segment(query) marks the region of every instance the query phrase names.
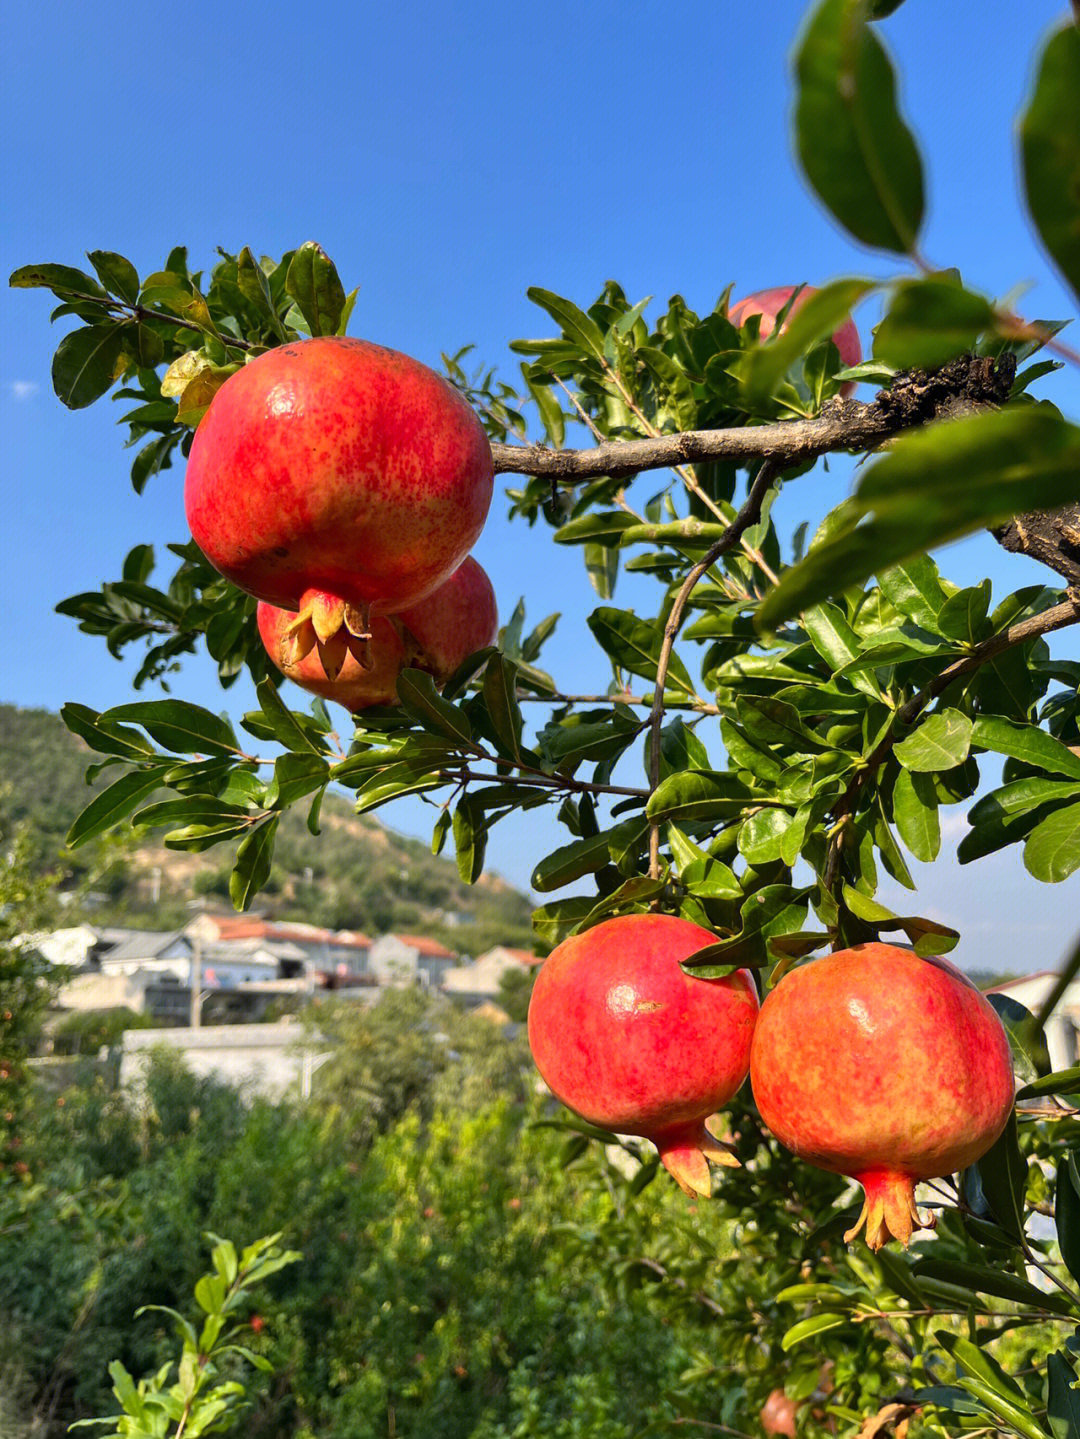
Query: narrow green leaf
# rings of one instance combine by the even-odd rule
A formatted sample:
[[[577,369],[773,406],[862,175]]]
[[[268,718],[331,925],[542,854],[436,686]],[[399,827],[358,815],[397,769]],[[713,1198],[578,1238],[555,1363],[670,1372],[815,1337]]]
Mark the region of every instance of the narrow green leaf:
[[[471,802],[470,796],[465,795],[455,809],[453,817],[453,830],[457,868],[462,881],[471,885],[476,883],[482,873],[488,832],[486,817],[480,807]]]
[[[521,757],[520,747],[523,722],[520,706],[516,698],[516,686],[517,666],[500,654],[492,657],[487,664],[482,691],[485,706],[493,728],[502,746],[518,761]]]
[[[550,291],[537,287],[530,287],[526,292],[529,299],[547,312],[559,325],[565,335],[579,346],[584,353],[604,363],[604,336],[597,323],[570,301]]]
[[[273,779],[267,789],[266,803],[269,808],[284,810],[301,798],[326,786],[329,774],[329,764],[325,757],[306,751],[279,755],[275,761]]]
[[[781,1348],[787,1352],[806,1339],[815,1338],[828,1331],[849,1322],[847,1314],[823,1312],[815,1314],[798,1322],[785,1332],[781,1340]]]
[[[594,873],[603,868],[612,861],[608,845],[609,833],[604,833],[576,840],[554,851],[537,864],[532,875],[532,886],[540,892],[550,892],[574,881],[587,874]]]
[[[1039,1289],[1025,1279],[1004,1269],[933,1258],[918,1259],[913,1266],[915,1276],[936,1279],[981,1294],[986,1294],[1010,1300],[1026,1309],[1043,1310],[1048,1313],[1069,1315],[1074,1313],[1074,1307],[1067,1297],[1056,1291],[1050,1292]]]
[[[1059,1350],[1047,1358],[1047,1416],[1055,1439],[1076,1439],[1080,1432],[1080,1388],[1077,1389],[1078,1373],[1066,1350]]]
[[[1034,94],[1020,126],[1024,175],[1028,206],[1042,240],[1076,295],[1080,296],[1080,28],[1069,22],[1050,37],[1042,53]]]
[[[158,765],[151,769],[141,769],[130,771],[99,793],[74,821],[66,837],[68,848],[74,848],[110,828],[130,814],[142,800],[161,787],[165,766]]]
[[[235,908],[242,911],[248,908],[256,894],[262,889],[270,875],[275,837],[280,819],[280,814],[274,814],[254,828],[239,846],[236,863],[229,880],[230,897]]]
[[[262,268],[255,260],[249,247],[245,247],[237,256],[237,284],[242,294],[254,308],[265,316],[278,338],[285,339],[287,333],[278,315],[271,294],[268,278]]]
[[[1050,772],[1080,779],[1080,756],[1054,736],[1033,725],[1019,723],[994,715],[981,715],[976,719],[972,735],[972,743],[977,746],[1012,757]]]
[[[346,301],[344,289],[333,262],[316,242],[310,241],[300,246],[295,252],[289,266],[285,284],[286,291],[296,302],[308,325],[312,336],[331,336],[336,335]]]
[[[111,721],[86,706],[70,702],[61,707],[60,715],[66,727],[85,741],[91,748],[100,753],[134,759],[144,759],[157,753],[150,741],[137,730]]]
[[[818,341],[834,334],[849,317],[854,306],[877,286],[872,280],[857,278],[834,280],[818,290],[798,308],[791,311],[780,330],[775,330],[763,344],[745,353],[739,369],[752,403],[771,395],[784,375]]]
[[[421,670],[408,668],[400,672],[397,679],[397,693],[403,707],[429,730],[443,734],[470,749],[474,748],[471,725],[465,712],[446,700],[437,692],[431,675]]]
[[[1025,866],[1034,877],[1046,883],[1060,883],[1080,867],[1080,803],[1055,811],[1040,822],[1026,839],[1023,855]]]
[[[976,1167],[984,1194],[994,1218],[1007,1233],[1018,1239],[1023,1235],[1024,1211],[1024,1198],[1026,1190],[1027,1166],[1018,1146],[1015,1114],[1010,1116],[1004,1131],[989,1151],[978,1161]]]
[[[240,754],[235,734],[228,720],[191,703],[176,698],[157,701],[141,701],[113,707],[102,718],[132,721],[142,726],[159,745],[178,753]]]
[[[357,813],[363,813],[378,807],[393,798],[408,794],[418,793],[441,787],[448,782],[432,771],[431,761],[424,758],[417,761],[396,763],[385,766],[372,775],[359,787],[354,808]]]
[[[675,820],[682,822],[701,820],[710,821],[734,816],[754,798],[734,775],[727,771],[688,771],[671,775],[661,783],[649,798],[646,808],[647,818]]]
[[[1074,1279],[1080,1280],[1080,1175],[1075,1151],[1062,1155],[1057,1164],[1054,1216],[1058,1242],[1062,1259]]]
[[[866,0],[823,0],[809,20],[796,55],[797,80],[796,137],[799,157],[807,179],[835,218],[857,239],[870,246],[910,254],[916,247],[924,207],[922,166],[916,143],[897,110],[893,68],[877,36],[868,28]]]
[[[620,667],[655,683],[663,638],[663,625],[658,622],[650,623],[640,620],[631,612],[603,606],[593,611],[586,622],[605,653]],[[692,695],[694,688],[690,676],[679,656],[672,651],[667,676],[667,687],[679,688]]]
[[[48,288],[61,298],[76,296],[104,299],[105,293],[100,284],[89,275],[75,268],[57,264],[26,265],[15,270],[9,278],[9,286],[16,288]]]
[[[619,570],[620,558],[618,549],[603,544],[590,542],[585,545],[583,556],[585,566],[591,585],[600,599],[611,599],[614,593]]]
[[[284,703],[277,688],[270,679],[264,679],[256,686],[256,693],[262,714],[276,739],[291,750],[319,755],[328,753],[328,746],[307,716],[294,713]]]
[[[901,839],[915,857],[924,862],[932,862],[940,852],[941,837],[937,798],[932,782],[919,772],[901,768],[895,782],[892,796],[893,818]]]

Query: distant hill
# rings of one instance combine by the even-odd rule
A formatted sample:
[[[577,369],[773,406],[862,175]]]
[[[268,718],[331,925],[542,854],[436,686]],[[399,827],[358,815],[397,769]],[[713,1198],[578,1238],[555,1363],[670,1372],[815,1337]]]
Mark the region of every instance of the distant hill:
[[[258,911],[273,916],[377,934],[394,929],[428,933],[458,951],[475,954],[497,942],[531,948],[530,899],[496,876],[484,875],[474,887],[463,885],[451,860],[433,856],[424,842],[400,836],[370,816],[356,816],[346,798],[328,793],[322,809],[322,834],[316,837],[307,832],[302,806],[286,815],[279,830],[271,885],[256,900]],[[112,779],[109,771],[88,789],[84,772],[94,756],[53,712],[0,704],[0,809],[8,822],[24,825],[31,838],[39,869],[62,871],[67,916],[161,928],[184,922],[200,897],[215,909],[228,904],[229,846],[197,854],[165,849],[151,832],[126,830],[68,855],[63,844],[69,826],[94,792]]]

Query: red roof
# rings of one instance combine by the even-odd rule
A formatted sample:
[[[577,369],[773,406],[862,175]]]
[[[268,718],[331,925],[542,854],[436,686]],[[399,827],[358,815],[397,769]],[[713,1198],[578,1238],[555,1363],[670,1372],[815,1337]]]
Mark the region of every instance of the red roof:
[[[543,963],[544,957],[531,952],[506,946],[499,947],[514,960],[525,967],[532,967]]]
[[[215,926],[220,940],[236,940],[248,938],[256,938],[323,943],[337,947],[360,948],[370,948],[370,940],[359,931],[335,931],[315,926],[278,923],[248,916],[208,916]]]
[[[397,934],[393,936],[406,945],[416,950],[419,954],[439,958],[456,958],[455,954],[439,942],[429,937],[404,934]]]

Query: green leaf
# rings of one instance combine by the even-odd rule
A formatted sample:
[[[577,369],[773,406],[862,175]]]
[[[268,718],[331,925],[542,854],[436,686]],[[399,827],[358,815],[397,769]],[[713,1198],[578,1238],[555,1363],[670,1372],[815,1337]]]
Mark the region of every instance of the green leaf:
[[[86,742],[91,748],[100,753],[134,759],[143,759],[158,754],[152,745],[140,731],[108,720],[86,706],[70,702],[61,707],[60,715],[66,727]]]
[[[581,544],[606,541],[613,545],[617,544],[626,530],[637,526],[637,522],[633,515],[621,510],[611,511],[590,511],[569,521],[554,532],[553,539],[559,544]]]
[[[983,715],[975,720],[972,739],[974,745],[1008,756],[1050,772],[1080,779],[1080,756],[1055,737],[1033,725],[1017,723],[999,716]]]
[[[397,679],[397,694],[404,708],[428,729],[445,735],[470,749],[474,749],[472,730],[467,715],[459,708],[446,700],[437,692],[431,675],[418,669],[407,668],[400,672]]]
[[[110,828],[131,813],[142,800],[161,787],[165,766],[160,765],[150,769],[131,770],[98,794],[74,821],[66,837],[68,848],[74,848]]]
[[[458,873],[463,882],[471,885],[476,883],[483,870],[488,828],[483,809],[472,801],[470,795],[465,795],[456,807],[453,817],[453,832]]]
[[[1056,1177],[1054,1220],[1062,1259],[1074,1279],[1080,1280],[1080,1171],[1075,1150],[1060,1157]]]
[[[268,278],[262,268],[255,260],[249,247],[245,247],[237,256],[237,284],[242,294],[255,309],[269,320],[272,329],[279,339],[286,339],[287,333],[278,315],[271,294]]]
[[[284,810],[301,798],[327,785],[329,773],[329,764],[325,757],[305,751],[279,755],[275,761],[273,779],[267,789],[266,798],[267,807]]]
[[[587,624],[603,650],[619,667],[655,683],[663,638],[663,626],[659,623],[648,623],[639,619],[631,612],[609,607],[599,607],[588,617]],[[682,660],[672,651],[667,676],[667,687],[677,687],[692,695],[694,687]]]
[[[97,281],[87,274],[75,268],[57,264],[26,265],[15,270],[9,278],[9,286],[16,288],[48,288],[60,297],[65,298],[73,295],[104,299],[105,293]]]
[[[577,344],[585,354],[606,364],[604,353],[604,336],[597,323],[570,301],[550,291],[537,287],[530,287],[526,292],[529,299],[547,312],[556,322],[566,336]]]
[[[1080,795],[1080,781],[1061,781],[1036,777],[1026,777],[1012,782],[982,797],[968,812],[968,821],[974,825],[987,821],[995,821],[1004,816],[1024,814],[1052,801],[1069,799]]]
[[[1080,1066],[1054,1072],[1024,1085],[1017,1092],[1017,1101],[1045,1095],[1080,1095]]]
[[[743,728],[757,740],[769,744],[777,744],[797,754],[812,754],[830,747],[805,725],[797,709],[785,701],[769,697],[750,695],[739,695],[736,701],[736,713]]]
[[[738,849],[750,865],[759,867],[780,858],[782,838],[792,821],[792,815],[786,810],[775,808],[761,809],[750,816],[740,827],[738,837]]]
[[[919,772],[901,768],[894,784],[892,797],[893,819],[902,840],[915,857],[924,862],[933,862],[940,850],[941,838],[937,798],[932,782]]]
[[[551,902],[534,910],[532,916],[532,926],[538,938],[545,943],[554,946],[576,931],[579,925],[587,918],[593,907],[594,900],[587,896],[574,896]]]
[[[1058,883],[1067,878],[1080,866],[1080,803],[1058,810],[1044,818],[1029,835],[1025,843],[1023,857],[1025,866],[1034,877],[1046,883]]]
[[[539,892],[548,892],[558,889],[588,874],[597,872],[612,861],[608,845],[609,833],[605,833],[579,839],[554,851],[536,865],[532,875],[532,885]]]
[[[178,753],[198,753],[233,755],[240,753],[235,734],[228,720],[188,702],[176,699],[141,701],[114,707],[102,718],[132,721],[142,726],[159,745]]]
[[[105,288],[131,305],[137,304],[139,295],[139,277],[134,265],[121,255],[106,251],[93,251],[87,254]]]
[[[973,645],[990,634],[987,616],[991,594],[991,582],[987,578],[980,585],[962,589],[948,599],[939,612],[937,619],[937,627],[943,635]]]
[[[787,1330],[781,1340],[781,1348],[787,1352],[806,1339],[816,1337],[832,1329],[849,1322],[847,1314],[820,1312],[800,1321]]]
[[[1025,407],[973,415],[907,432],[864,471],[852,506],[863,522],[815,545],[801,562],[786,571],[761,604],[755,620],[761,629],[773,628],[803,610],[921,552],[1033,509],[1056,509],[1077,497],[1080,462],[1080,431],[1049,408]]]
[[[1026,1308],[1067,1315],[1074,1313],[1074,1306],[1064,1295],[1039,1289],[1025,1279],[1004,1269],[933,1258],[924,1258],[914,1262],[913,1271],[916,1276],[931,1278],[980,1294],[986,1294],[1010,1300]]]
[[[689,771],[673,774],[663,781],[650,796],[646,808],[647,818],[675,820],[683,822],[702,820],[711,822],[721,818],[734,817],[743,808],[753,801],[753,797],[743,784],[728,771]]]
[[[278,690],[271,680],[265,678],[256,686],[256,693],[262,714],[275,739],[292,750],[324,755],[329,749],[315,726],[306,715],[300,715],[290,710],[281,698]]]
[[[915,249],[924,209],[922,166],[916,143],[897,110],[893,67],[875,34],[868,28],[866,0],[823,0],[809,20],[796,57],[797,80],[796,133],[798,154],[807,179],[835,218],[857,239],[870,246],[907,254]]]
[[[615,548],[601,544],[589,542],[584,547],[584,563],[591,585],[600,599],[612,599],[616,585],[620,562],[619,551]]]
[[[54,355],[52,366],[52,378],[55,393],[67,407],[74,409],[86,407],[106,392],[123,371],[123,330],[118,324],[106,323],[74,330],[62,339]]]
[[[229,880],[229,893],[234,907],[241,911],[246,910],[255,896],[265,884],[270,875],[275,837],[281,815],[274,814],[255,827],[239,846],[236,863]]]
[[[483,697],[485,706],[493,728],[502,746],[518,761],[521,757],[520,746],[523,722],[521,709],[516,697],[517,666],[500,654],[492,657],[488,662],[483,683]]]
[[[894,747],[894,755],[904,768],[922,773],[932,773],[952,769],[966,759],[970,748],[973,728],[972,721],[960,711],[953,709],[944,709],[927,716],[910,735]]]
[[[285,284],[286,291],[295,300],[309,327],[312,336],[331,336],[336,335],[346,301],[345,292],[336,268],[323,249],[316,242],[310,241],[301,245],[295,252],[289,266]]]
[[[1023,1235],[1024,1207],[1027,1173],[1027,1166],[1018,1146],[1015,1114],[1010,1114],[1006,1127],[991,1149],[977,1163],[976,1168],[983,1192],[994,1219],[1009,1234],[1019,1240]]]
[[[1080,1432],[1080,1391],[1077,1387],[1078,1374],[1065,1349],[1048,1356],[1047,1365],[1047,1416],[1055,1439],[1076,1439]]]
[[[947,280],[932,276],[924,279],[905,281],[895,286],[889,308],[875,332],[873,349],[875,357],[898,369],[918,367],[931,370],[974,348],[977,337],[993,324],[994,309],[986,298]]]
[[[1069,22],[1050,37],[1043,51],[1033,97],[1021,123],[1021,137],[1024,177],[1028,206],[1044,244],[1076,295],[1080,296],[1080,28]]]
[[[448,782],[432,769],[434,761],[422,757],[416,760],[385,765],[373,774],[359,787],[354,808],[356,813],[363,813],[378,807],[393,798],[408,794],[418,793],[441,787]]]
[[[936,618],[946,598],[935,563],[927,555],[916,555],[908,560],[878,573],[878,582],[885,597],[893,607],[916,624],[933,634],[937,633]]]
[[[943,1348],[950,1353],[966,1377],[961,1384],[979,1398],[995,1416],[1003,1420],[1026,1439],[1046,1439],[1045,1432],[1032,1416],[1027,1399],[1020,1387],[1008,1376],[987,1350],[954,1334],[938,1330],[935,1335]]]

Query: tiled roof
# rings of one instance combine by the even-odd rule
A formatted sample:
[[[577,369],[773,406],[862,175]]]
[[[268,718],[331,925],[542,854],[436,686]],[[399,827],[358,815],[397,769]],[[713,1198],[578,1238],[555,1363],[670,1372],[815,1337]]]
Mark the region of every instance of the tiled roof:
[[[181,936],[179,930],[163,931],[113,930],[110,934],[123,935],[112,947],[103,950],[101,957],[108,962],[156,958]]]
[[[359,931],[336,931],[300,922],[275,922],[247,916],[216,916],[207,916],[215,926],[219,940],[223,941],[253,938],[327,944],[335,947],[368,948],[371,942]]]
[[[456,958],[455,953],[439,942],[429,937],[398,933],[393,936],[402,943],[416,950],[418,954],[429,957],[444,958]]]
[[[523,966],[532,967],[543,963],[544,956],[539,956],[531,952],[505,946],[500,946],[504,953]]]
[[[1052,970],[1040,970],[1016,977],[1002,983],[991,986],[983,992],[988,993],[1006,993],[1012,989],[1025,985],[1032,980],[1052,977],[1056,977],[1056,972]]]

